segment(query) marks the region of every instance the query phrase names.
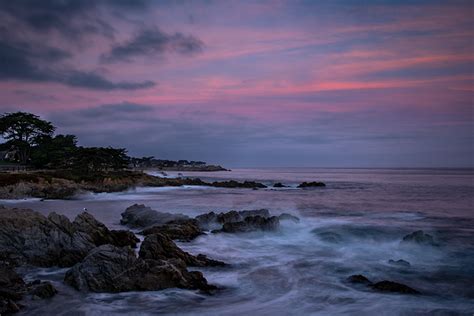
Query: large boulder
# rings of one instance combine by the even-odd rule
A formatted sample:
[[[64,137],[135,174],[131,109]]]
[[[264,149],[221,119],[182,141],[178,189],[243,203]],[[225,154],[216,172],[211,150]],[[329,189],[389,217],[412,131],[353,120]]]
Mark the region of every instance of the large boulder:
[[[190,219],[188,220],[177,220],[169,222],[166,224],[153,226],[142,231],[141,233],[145,236],[158,233],[163,234],[174,240],[185,241],[190,241],[203,234],[196,219]]]
[[[186,215],[180,214],[175,214],[164,212],[159,212],[148,207],[142,204],[134,204],[126,209],[122,214],[121,224],[137,228],[142,228],[149,227],[155,225],[160,225],[165,224],[171,221],[178,220],[186,220],[190,218]]]
[[[401,244],[404,245],[414,244],[419,245],[433,246],[437,246],[437,243],[435,243],[433,236],[430,235],[425,233],[424,232],[423,230],[419,230],[414,232],[403,237]]]
[[[21,307],[17,302],[22,299],[26,291],[26,285],[22,278],[14,271],[12,267],[4,264],[0,264],[0,315],[14,313],[19,311]]]
[[[180,259],[168,260],[158,260],[137,258],[132,250],[128,247],[119,248],[111,245],[103,245],[92,250],[86,258],[81,262],[77,264],[68,271],[65,276],[65,282],[80,291],[105,292],[145,291],[158,290],[175,287],[189,289],[197,289],[208,292],[216,288],[208,284],[206,280],[200,272],[188,272],[184,263]]]
[[[101,223],[97,221],[88,213],[82,213],[71,223],[67,217],[52,212],[48,217],[28,209],[6,208],[0,206],[0,253],[1,259],[17,264],[26,263],[42,267],[59,266],[64,267],[71,266],[83,259],[92,248],[107,243],[133,246],[139,241],[128,233],[114,232],[110,231]],[[128,238],[123,238],[124,234]]]
[[[280,222],[278,217],[274,216],[268,218],[260,216],[247,216],[243,221],[237,222],[228,222],[223,225],[221,230],[213,231],[215,232],[236,233],[240,233],[256,231],[276,231],[280,226]]]
[[[51,282],[45,281],[36,280],[28,284],[28,294],[29,294],[35,299],[45,299],[50,298],[57,294],[58,293],[57,289],[50,283]]]
[[[182,250],[166,235],[157,233],[149,235],[144,239],[139,252],[139,257],[143,259],[163,260],[178,259],[184,262],[188,266],[195,266],[199,267],[210,266],[224,266],[225,263],[215,260],[210,259],[203,255],[194,256]]]

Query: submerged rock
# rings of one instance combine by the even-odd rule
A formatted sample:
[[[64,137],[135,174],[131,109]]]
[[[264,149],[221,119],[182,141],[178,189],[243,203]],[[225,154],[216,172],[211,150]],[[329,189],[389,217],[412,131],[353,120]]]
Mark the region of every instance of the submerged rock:
[[[420,294],[420,292],[406,285],[399,283],[391,281],[381,281],[371,285],[371,288],[378,291],[383,292],[387,292],[405,294]]]
[[[188,289],[197,289],[207,292],[214,290],[215,286],[209,285],[206,280],[200,272],[191,272],[187,271],[184,262],[178,259],[172,260],[156,260],[137,258],[132,250],[127,247],[120,248],[110,245],[103,245],[92,250],[89,254],[82,262],[77,264],[66,273],[64,281],[68,284],[80,291],[105,292],[145,291],[160,290],[174,287]]]
[[[389,264],[402,267],[410,267],[410,263],[409,262],[402,259],[397,260],[397,261],[390,259],[388,262]]]
[[[186,215],[180,214],[175,214],[164,212],[160,212],[152,209],[142,204],[134,204],[126,209],[121,215],[122,216],[121,223],[122,225],[126,225],[132,227],[138,227],[142,228],[149,227],[155,225],[160,225],[165,224],[171,221],[180,220],[186,220],[190,218]]]
[[[269,217],[268,218],[256,215],[258,216],[250,216],[246,217],[243,221],[235,222],[229,222],[224,224],[221,230],[217,230],[212,232],[238,233],[257,231],[273,231],[277,230],[280,226],[279,218],[275,216]]]
[[[401,244],[414,244],[423,245],[434,246],[438,246],[435,242],[433,236],[429,235],[430,234],[425,234],[423,230],[419,230],[414,232],[403,237]]]
[[[283,183],[277,182],[279,183],[276,183],[272,186],[275,188],[281,188],[288,187],[288,186],[281,184]]]
[[[33,298],[43,299],[50,298],[57,294],[58,292],[57,290],[50,282],[46,281],[43,282],[39,280],[36,280],[28,285],[29,288],[28,293],[33,296]]]
[[[404,284],[399,283],[391,281],[386,281],[386,280],[374,283],[364,276],[359,274],[360,275],[352,275],[347,278],[347,282],[355,284],[362,284],[374,290],[381,292],[397,293],[404,294],[420,294],[420,292]]]
[[[326,186],[325,183],[321,182],[314,181],[312,182],[303,182],[297,186],[299,187],[297,188],[303,188],[320,187],[324,187]]]
[[[373,283],[370,280],[364,276],[359,274],[360,275],[352,275],[346,279],[350,283],[359,284],[363,284],[368,285]]]
[[[163,260],[176,259],[182,260],[187,266],[195,266],[199,267],[210,266],[224,266],[225,263],[215,260],[210,259],[203,255],[194,256],[182,250],[166,235],[157,233],[149,235],[144,239],[139,252],[139,257],[143,259]]]
[[[299,218],[293,215],[287,213],[283,213],[278,216],[278,217],[280,221],[291,221],[295,223],[297,223],[301,220]]]
[[[158,233],[163,234],[174,240],[185,241],[190,241],[203,234],[202,230],[200,228],[197,220],[193,219],[187,220],[177,220],[166,223],[168,224],[154,226],[146,229],[141,232],[145,236]]]
[[[67,217],[54,213],[46,217],[39,213],[28,209],[6,208],[0,206],[0,252],[2,259],[17,264],[26,263],[44,267],[59,266],[64,267],[71,266],[83,259],[91,249],[105,243],[134,246],[138,241],[131,232],[111,231],[101,223],[97,221],[88,213],[82,213],[71,223]]]

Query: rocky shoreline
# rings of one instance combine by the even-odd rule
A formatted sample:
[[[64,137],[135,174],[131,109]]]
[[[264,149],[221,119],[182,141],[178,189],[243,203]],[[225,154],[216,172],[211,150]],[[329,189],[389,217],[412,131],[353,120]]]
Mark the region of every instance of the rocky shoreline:
[[[114,171],[89,174],[82,174],[71,171],[46,171],[18,172],[8,173],[0,172],[0,199],[44,198],[45,199],[67,199],[84,192],[92,192],[96,193],[105,192],[118,192],[137,187],[150,187],[181,186],[185,185],[192,186],[208,186],[222,188],[235,188],[258,189],[268,188],[265,184],[253,181],[247,181],[239,182],[234,180],[206,182],[198,178],[165,178],[150,175],[142,172],[125,170],[121,171]],[[324,187],[326,185],[321,182],[304,182],[297,187],[300,188]],[[287,187],[278,182],[274,188],[278,188]]]
[[[140,239],[130,230],[111,230],[87,212],[80,213],[72,222],[63,215],[53,212],[46,216],[29,209],[8,208],[0,205],[0,314],[7,314],[16,312],[27,306],[29,300],[49,299],[58,292],[50,282],[38,280],[28,283],[15,271],[20,266],[24,270],[30,267],[61,267],[68,268],[63,279],[63,283],[81,292],[114,293],[132,291],[154,291],[170,288],[178,288],[198,291],[204,294],[211,295],[219,291],[219,287],[209,283],[201,272],[188,270],[193,267],[208,267],[214,269],[232,269],[232,263],[219,261],[200,254],[194,255],[180,249],[173,240],[188,242],[204,234],[245,233],[256,231],[267,232],[278,232],[282,221],[300,222],[299,218],[290,214],[273,215],[266,209],[223,212],[219,213],[211,212],[199,215],[193,218],[182,214],[159,212],[144,205],[134,204],[126,209],[121,215],[122,226],[139,230],[143,240],[140,245]],[[356,288],[384,293],[411,294],[421,294],[418,290],[400,283],[384,280],[375,283],[362,275],[352,275],[345,281]],[[420,244],[436,247],[431,236],[421,231],[417,231],[404,237],[401,241],[401,245]],[[391,260],[395,264],[401,263],[409,266],[408,262]]]

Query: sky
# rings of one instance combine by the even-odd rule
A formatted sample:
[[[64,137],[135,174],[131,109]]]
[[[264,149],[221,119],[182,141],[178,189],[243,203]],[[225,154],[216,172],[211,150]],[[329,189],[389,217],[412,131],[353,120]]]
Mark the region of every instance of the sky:
[[[126,147],[132,156],[153,156],[164,159],[200,160],[235,167],[474,167],[474,1],[391,1],[387,0],[359,1],[211,1],[82,0],[0,0],[0,113],[28,110],[52,122],[60,133],[78,135],[80,145]]]

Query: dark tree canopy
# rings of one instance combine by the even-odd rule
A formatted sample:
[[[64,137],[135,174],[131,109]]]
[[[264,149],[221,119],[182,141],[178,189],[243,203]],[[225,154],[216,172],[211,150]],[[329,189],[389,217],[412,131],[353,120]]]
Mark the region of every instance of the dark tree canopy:
[[[49,122],[41,119],[37,116],[33,114],[24,112],[16,112],[14,113],[7,113],[1,116],[0,117],[0,132],[2,136],[9,144],[18,148],[19,152],[20,162],[27,163],[30,157],[31,149],[32,146],[37,145],[40,140],[45,137],[51,137],[55,131],[55,127]]]

